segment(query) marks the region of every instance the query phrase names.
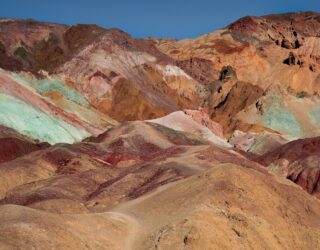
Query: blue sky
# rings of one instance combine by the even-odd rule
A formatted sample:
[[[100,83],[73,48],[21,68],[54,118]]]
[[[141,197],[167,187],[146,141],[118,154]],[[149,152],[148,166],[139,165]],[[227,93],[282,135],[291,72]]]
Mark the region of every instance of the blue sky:
[[[273,13],[282,13],[296,11],[320,11],[320,0],[222,0],[218,1],[212,0],[131,0],[85,0],[1,0],[0,17],[23,18],[32,18],[37,20],[69,24],[84,23],[94,23],[107,28],[114,27],[122,29],[135,37],[155,37],[178,38],[191,38],[224,27],[239,18],[246,15],[261,15]]]

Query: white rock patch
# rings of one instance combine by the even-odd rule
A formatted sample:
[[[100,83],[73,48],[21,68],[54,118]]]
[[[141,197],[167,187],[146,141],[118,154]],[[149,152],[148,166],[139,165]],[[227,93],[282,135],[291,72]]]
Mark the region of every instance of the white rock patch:
[[[156,65],[157,70],[158,70],[165,76],[182,76],[187,78],[188,79],[192,80],[193,79],[180,68],[176,66],[170,65],[163,66],[161,65]]]

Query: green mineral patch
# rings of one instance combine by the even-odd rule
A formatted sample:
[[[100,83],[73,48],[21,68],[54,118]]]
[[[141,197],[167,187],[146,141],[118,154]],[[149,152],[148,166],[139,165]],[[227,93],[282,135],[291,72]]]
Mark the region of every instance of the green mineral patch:
[[[276,87],[269,91],[268,96],[268,101],[265,110],[263,118],[264,126],[272,129],[295,137],[299,137],[303,136],[303,131],[300,126],[299,122],[297,120],[294,115],[289,112],[284,102],[283,97]]]
[[[302,131],[298,122],[294,116],[286,110],[284,108],[274,107],[276,106],[271,106],[266,111],[264,115],[264,122],[265,126],[270,128],[276,131],[286,132],[289,134],[299,137],[303,135],[303,131]]]
[[[53,117],[22,101],[14,97],[0,93],[0,124],[14,129],[22,134],[34,139],[38,139],[39,141],[48,142],[51,144],[62,143],[73,143],[81,140],[91,135],[88,132],[77,128],[55,117]]]
[[[63,95],[65,98],[78,104],[86,107],[90,107],[88,102],[80,93],[73,89],[66,86],[65,82],[63,80],[56,77],[48,79],[31,79],[27,77],[22,74],[16,73],[11,73],[11,76],[17,81],[21,84],[29,86],[37,90],[38,93],[43,94],[47,93],[51,91],[56,91]]]

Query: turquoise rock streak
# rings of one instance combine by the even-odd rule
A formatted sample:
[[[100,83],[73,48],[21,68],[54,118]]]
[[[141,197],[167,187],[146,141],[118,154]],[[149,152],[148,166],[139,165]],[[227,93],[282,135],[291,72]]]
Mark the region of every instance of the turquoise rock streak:
[[[81,140],[91,135],[87,131],[77,128],[56,117],[54,117],[14,97],[0,93],[0,124],[14,129],[20,133],[43,142],[44,141],[51,143],[49,144],[64,143],[73,143]]]
[[[15,80],[21,84],[28,86],[29,86],[35,89],[41,94],[48,93],[46,92],[52,91],[56,91],[63,95],[65,98],[69,100],[79,104],[86,107],[89,107],[89,104],[87,100],[79,93],[75,90],[71,88],[67,87],[64,81],[58,78],[42,79],[30,79],[26,77],[21,74],[15,73],[11,73],[11,75]]]

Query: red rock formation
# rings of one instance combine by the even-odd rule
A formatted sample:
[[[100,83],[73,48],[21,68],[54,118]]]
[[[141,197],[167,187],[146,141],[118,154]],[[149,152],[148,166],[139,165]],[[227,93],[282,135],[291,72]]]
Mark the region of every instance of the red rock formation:
[[[14,138],[1,138],[0,141],[0,163],[12,160],[21,156],[37,150],[39,150],[48,146],[47,144],[35,144],[18,139]]]
[[[320,155],[320,137],[316,137],[314,138],[300,139],[286,144],[265,155],[258,159],[262,164],[266,166],[277,160],[281,159],[285,159],[289,161],[289,162],[293,162],[300,159],[306,158],[310,156],[316,155]]]
[[[21,135],[15,131],[9,128],[4,127],[0,125],[0,163],[13,160],[19,157],[30,153],[34,151],[40,150],[49,147],[49,144],[45,143],[37,143],[26,137]]]
[[[320,155],[320,137],[315,138],[301,139],[296,141],[290,142],[278,148],[273,151],[262,156],[257,159],[262,165],[268,166],[271,170],[284,176],[299,185],[308,192],[315,195],[315,196],[320,197],[320,169],[319,165]]]

